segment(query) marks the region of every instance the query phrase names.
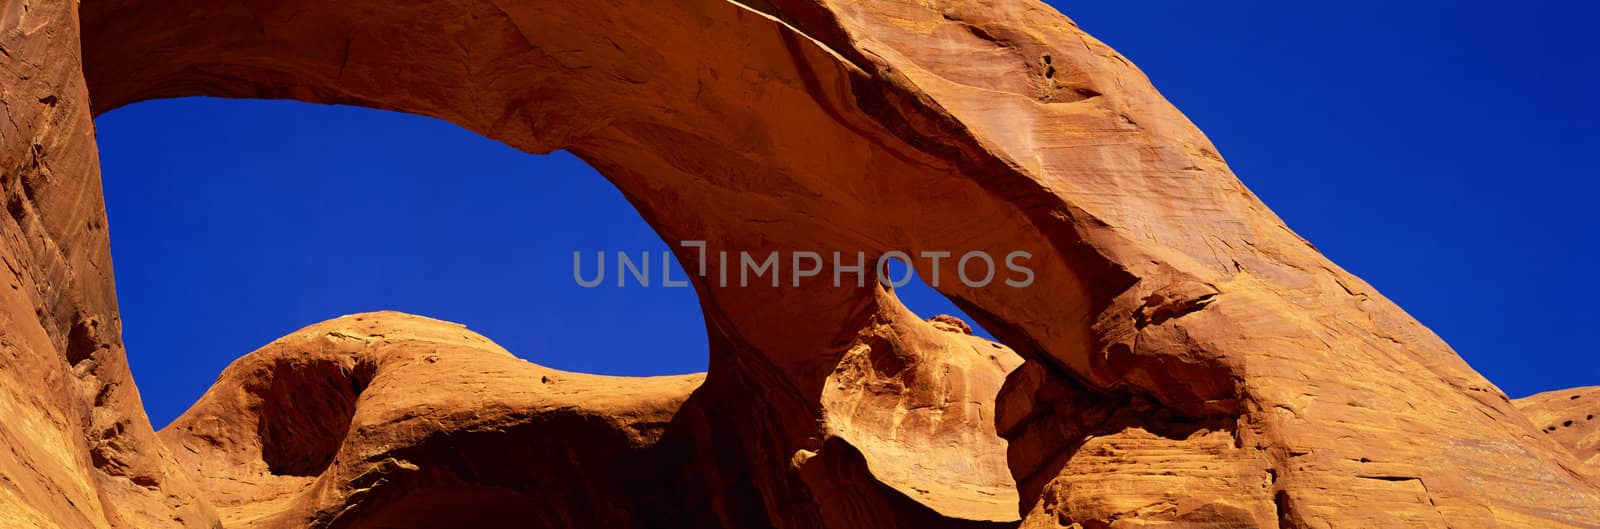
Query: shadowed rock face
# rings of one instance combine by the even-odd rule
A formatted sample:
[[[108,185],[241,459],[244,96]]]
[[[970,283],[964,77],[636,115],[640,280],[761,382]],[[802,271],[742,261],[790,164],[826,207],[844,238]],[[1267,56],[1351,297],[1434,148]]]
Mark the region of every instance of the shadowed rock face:
[[[447,527],[470,511],[477,527],[641,527],[645,500],[670,489],[656,475],[650,452],[682,403],[704,378],[700,375],[630,379],[560,372],[524,362],[460,325],[396,313],[373,313],[338,318],[297,331],[233,363],[198,403],[158,434],[219,514],[225,527]]]
[[[1029,0],[663,2],[309,1],[0,0],[0,198],[0,440],[0,527],[454,527],[466,522],[439,513],[474,512],[474,525],[670,527],[1597,527],[1600,491],[1576,432],[1550,436],[1541,405],[1515,405],[1427,329],[1299,238],[1237,181],[1212,145],[1125,59],[1046,6]],[[368,315],[311,326],[237,362],[190,413],[158,437],[143,414],[121,347],[91,116],[139,100],[188,95],[282,98],[366,106],[436,116],[532,153],[569,149],[607,175],[666,240],[707,240],[714,251],[946,251],[1029,252],[1037,280],[1030,288],[938,286],[1014,350],[970,338],[948,321],[920,322],[880,286],[731,288],[694,277],[708,323],[710,370],[696,390],[691,379],[632,380],[547,373],[452,325],[399,315]],[[544,375],[576,380],[573,394],[541,387]],[[711,264],[689,249],[678,255],[689,269]]]
[[[304,328],[236,361],[189,411],[157,434],[227,527],[456,527],[469,511],[475,527],[673,527],[718,525],[693,509],[696,491],[680,488],[706,468],[683,457],[685,447],[710,432],[674,418],[705,375],[641,378],[610,377],[555,371],[523,361],[458,324],[390,312],[347,316]],[[949,524],[1016,521],[1017,496],[1005,464],[1004,444],[992,427],[994,393],[1020,359],[1003,346],[916,320],[900,307],[865,334],[857,351],[863,358],[897,354],[900,370],[885,372],[853,363],[841,367],[828,402],[827,433],[835,448],[805,454],[846,470],[803,479],[835,489],[848,487],[879,495],[902,490],[903,509]]]

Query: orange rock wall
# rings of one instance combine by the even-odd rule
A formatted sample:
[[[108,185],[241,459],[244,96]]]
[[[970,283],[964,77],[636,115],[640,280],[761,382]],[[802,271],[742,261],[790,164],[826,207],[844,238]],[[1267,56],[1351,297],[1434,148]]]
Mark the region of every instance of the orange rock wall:
[[[1043,4],[1029,0],[584,2],[427,0],[417,2],[0,0],[0,184],[8,214],[0,218],[0,440],[0,527],[363,527],[460,523],[419,515],[416,509],[505,507],[495,517],[553,527],[968,527],[1597,527],[1600,489],[1577,432],[1551,436],[1540,412],[1511,401],[1402,310],[1303,242],[1237,181],[1215,149],[1128,61]],[[1011,348],[997,348],[909,315],[884,288],[735,288],[695,279],[709,327],[711,368],[701,385],[591,379],[584,395],[610,404],[565,409],[521,374],[539,373],[478,338],[450,360],[418,364],[416,347],[448,324],[383,315],[343,340],[314,328],[240,360],[176,430],[153,434],[122,355],[91,116],[139,100],[192,95],[281,98],[368,106],[440,117],[532,153],[570,149],[609,177],[666,240],[704,240],[727,251],[1029,251],[1038,280],[1029,288],[939,286]],[[378,389],[380,381],[478,381],[470,397]],[[277,381],[339,385],[322,406],[285,406]],[[544,451],[517,454],[507,475],[457,449],[500,451],[554,439]],[[578,485],[589,500],[553,501],[532,519],[511,505]],[[339,343],[339,348],[296,360],[286,344]],[[369,338],[391,332],[424,335],[399,345]],[[263,479],[251,488],[228,483],[240,471]],[[585,477],[539,483],[539,475]],[[691,270],[700,256],[678,255]]]

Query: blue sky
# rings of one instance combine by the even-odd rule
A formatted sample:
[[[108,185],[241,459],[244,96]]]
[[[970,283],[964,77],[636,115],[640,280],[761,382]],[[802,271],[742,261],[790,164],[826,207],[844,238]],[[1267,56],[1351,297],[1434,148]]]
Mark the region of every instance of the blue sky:
[[[1600,144],[1595,86],[1600,69],[1589,34],[1599,8],[1580,2],[1454,2],[1435,7],[1399,2],[1347,2],[1334,9],[1280,2],[1197,3],[1126,1],[1066,5],[1069,17],[1140,64],[1163,93],[1207,132],[1242,179],[1297,230],[1340,264],[1371,282],[1451,343],[1475,367],[1513,396],[1600,382],[1600,363],[1588,338],[1596,316],[1595,166]],[[579,288],[571,278],[571,252],[621,249],[662,251],[667,248],[605,180],[571,155],[530,156],[437,120],[370,110],[281,102],[184,99],[143,103],[114,111],[97,120],[125,341],[137,382],[158,428],[188,407],[231,360],[303,325],[354,312],[391,308],[465,323],[526,359],[560,369],[627,375],[681,373],[705,369],[705,332],[692,288]],[[904,289],[909,305],[926,315],[955,309],[927,289]]]

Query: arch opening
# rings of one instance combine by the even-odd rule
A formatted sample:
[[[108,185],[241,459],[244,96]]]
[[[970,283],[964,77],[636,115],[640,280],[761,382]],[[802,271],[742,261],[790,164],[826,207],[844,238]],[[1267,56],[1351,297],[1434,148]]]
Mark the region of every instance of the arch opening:
[[[691,288],[581,287],[572,279],[572,251],[645,251],[684,277],[675,257],[626,200],[598,173],[568,153],[533,156],[435,119],[368,109],[280,101],[185,98],[141,103],[100,116],[97,121],[125,344],[153,424],[166,425],[198,398],[227,363],[296,328],[343,315],[394,309],[467,324],[528,361],[567,371],[624,376],[672,375],[705,371],[705,332],[697,297]]]
[[[214,6],[215,19],[154,39],[92,14],[85,17],[85,67],[98,112],[141,100],[190,95],[272,98],[366,106],[437,117],[528,152],[566,150],[607,176],[665,241],[705,240],[748,253],[801,250],[880,253],[945,249],[1003,255],[1022,249],[1035,256],[1040,283],[1029,289],[945,287],[940,292],[982,311],[982,322],[1012,322],[1005,339],[1028,345],[1022,355],[1111,388],[1116,373],[1096,369],[1094,318],[1135,280],[1084,240],[1071,206],[1022,208],[1028,194],[1046,192],[966,134],[951,132],[952,120],[863,72],[865,60],[737,3],[699,2],[667,9],[611,13],[620,6],[439,4],[430,11],[399,10],[374,13],[348,6],[313,4],[284,7]],[[894,307],[877,288],[722,288],[694,277],[711,345],[707,380],[665,434],[692,446],[669,476],[703,467],[760,480],[765,489],[739,512],[769,518],[744,525],[782,525],[775,518],[799,514],[842,523],[875,504],[871,495],[902,497],[906,491],[838,472],[788,470],[818,454],[839,454],[810,468],[848,468],[853,460],[848,450],[828,452],[829,433],[817,429],[831,375],[880,316]],[[974,523],[965,513],[915,501],[880,515],[890,524],[914,518]],[[788,501],[839,486],[841,480],[866,491],[798,514]],[[612,16],[652,30],[611,35],[569,30]],[[700,430],[739,432],[747,438],[721,440],[722,453],[708,453]],[[197,44],[165,55],[139,53],[172,38]],[[309,23],[343,39],[294,38]],[[673,247],[687,269],[705,263]],[[1202,401],[1179,386],[1177,400]],[[224,31],[231,25],[257,28],[248,32]],[[382,32],[406,27],[404,38]],[[681,72],[701,72],[688,83]]]

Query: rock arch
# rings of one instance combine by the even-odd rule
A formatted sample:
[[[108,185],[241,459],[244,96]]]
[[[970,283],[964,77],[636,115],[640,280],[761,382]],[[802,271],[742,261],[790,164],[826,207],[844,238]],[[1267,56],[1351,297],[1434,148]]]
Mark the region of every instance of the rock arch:
[[[31,409],[82,452],[59,463],[95,476],[80,487],[43,471],[20,496],[47,506],[38,517],[125,526],[171,517],[202,525],[214,514],[149,431],[121,356],[89,116],[140,100],[191,95],[282,98],[375,107],[440,117],[529,152],[573,151],[609,177],[666,240],[707,240],[733,251],[1026,250],[1036,257],[1031,289],[941,287],[1027,361],[1000,389],[993,425],[1005,438],[1024,525],[1100,527],[1122,518],[1175,522],[1185,526],[1365,526],[1385,523],[1584,526],[1600,516],[1594,473],[1539,431],[1449,347],[1369,286],[1322,257],[1242,186],[1207,140],[1130,63],[1047,6],[1029,0],[838,3],[820,0],[551,2],[435,0],[416,3],[275,1],[33,3],[10,0],[4,10],[8,127],[4,136],[7,254],[19,284],[6,300],[7,347],[16,358],[78,358],[70,366],[37,360],[28,375],[72,382]],[[1006,524],[925,496],[873,469],[882,448],[827,428],[826,388],[852,350],[879,335],[901,336],[892,295],[876,288],[727,288],[697,279],[713,347],[707,381],[675,416],[660,448],[684,464],[676,519],[704,526],[778,527]]]

